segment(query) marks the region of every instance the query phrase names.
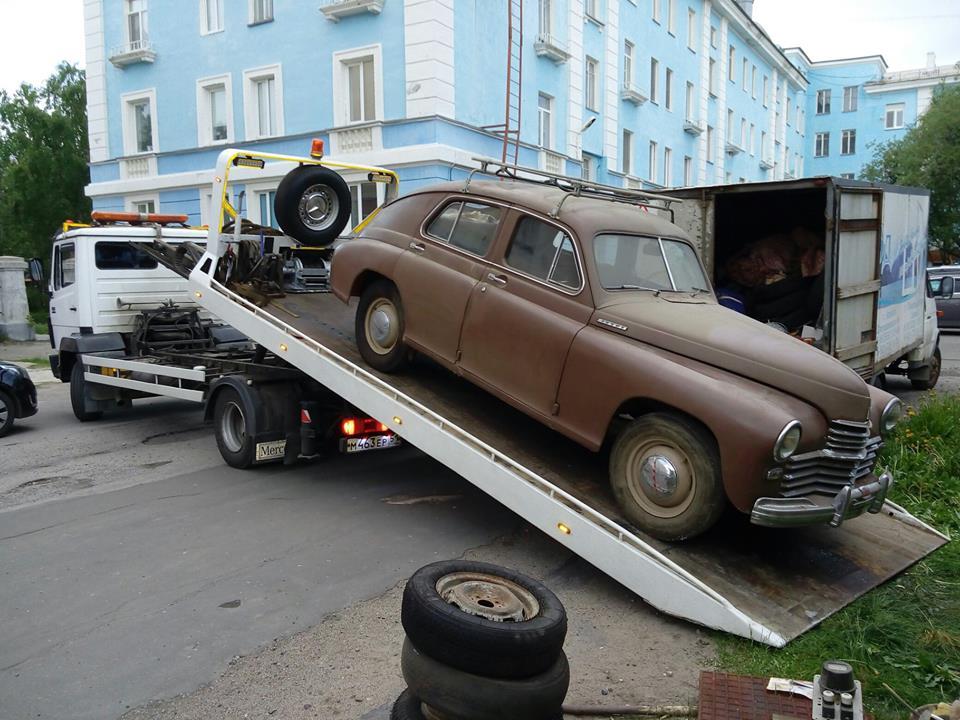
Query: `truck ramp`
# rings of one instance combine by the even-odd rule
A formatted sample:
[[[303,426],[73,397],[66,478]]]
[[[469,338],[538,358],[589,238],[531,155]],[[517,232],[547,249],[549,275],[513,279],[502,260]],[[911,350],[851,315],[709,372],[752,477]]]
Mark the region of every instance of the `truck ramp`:
[[[839,528],[819,527],[772,529],[749,525],[743,517],[728,517],[705,536],[681,544],[664,543],[634,530],[620,515],[606,482],[606,456],[590,452],[428,360],[420,358],[401,374],[388,376],[371,371],[360,358],[353,339],[355,305],[346,306],[329,294],[291,295],[259,308],[216,282],[209,273],[215,262],[202,261],[190,276],[200,305],[385,424],[419,449],[438,460],[665,613],[775,646],[783,645],[944,544],[948,538],[889,502],[880,514],[860,516]]]

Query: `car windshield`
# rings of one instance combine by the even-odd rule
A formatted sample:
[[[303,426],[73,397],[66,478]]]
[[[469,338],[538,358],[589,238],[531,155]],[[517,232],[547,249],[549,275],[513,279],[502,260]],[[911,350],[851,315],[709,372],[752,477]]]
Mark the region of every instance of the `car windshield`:
[[[601,284],[605,290],[634,290],[638,289],[680,292],[705,292],[708,286],[700,264],[693,249],[686,243],[670,239],[621,234],[604,234],[596,237],[593,244],[596,263]]]

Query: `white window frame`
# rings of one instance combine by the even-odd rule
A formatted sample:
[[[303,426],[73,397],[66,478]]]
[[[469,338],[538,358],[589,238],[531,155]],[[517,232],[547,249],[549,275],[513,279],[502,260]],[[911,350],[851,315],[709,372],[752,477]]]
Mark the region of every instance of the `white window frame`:
[[[596,112],[598,111],[599,89],[599,61],[588,55],[585,56],[584,77],[584,104],[587,109]]]
[[[649,156],[648,179],[653,184],[658,184],[658,166],[657,162],[658,144],[656,141],[649,141]]]
[[[734,45],[730,44],[728,48],[728,78],[730,82],[736,83],[735,75],[736,77],[736,62],[735,64],[736,56],[736,51]]]
[[[624,39],[624,47],[623,86],[628,89],[634,87],[635,48],[635,44],[631,40]]]
[[[742,78],[741,80],[742,88],[745,92],[748,91],[748,87],[747,83],[749,63],[748,59],[744,57],[742,60]]]
[[[688,8],[688,18],[687,45],[688,49],[696,53],[697,21],[696,22],[697,12],[692,8]]]
[[[159,193],[150,193],[148,194],[140,194],[133,196],[129,196],[125,198],[125,205],[128,212],[139,212],[137,205],[141,203],[153,203],[154,208],[153,213],[160,213],[160,208]]]
[[[769,78],[767,75],[763,75],[762,85],[763,87],[763,106],[768,108],[770,96],[769,89]]]
[[[714,129],[712,126],[708,125],[706,129],[706,137],[707,153],[706,162],[710,164],[714,164],[715,157],[714,150]]]
[[[202,147],[232,143],[235,137],[234,130],[233,100],[232,91],[232,77],[230,73],[221,75],[203,78],[196,80],[198,146]],[[225,94],[225,106],[227,133],[226,139],[220,140],[214,140],[212,136],[212,114],[209,99],[209,89],[218,86],[222,86]]]
[[[856,112],[858,109],[858,100],[859,86],[845,86],[843,89],[843,99],[842,112]]]
[[[708,65],[708,93],[716,98],[718,91],[717,84],[717,76],[718,74],[716,62],[714,58],[709,58]]]
[[[717,41],[718,37],[717,28],[711,24],[710,29],[710,44],[712,48],[717,49],[718,46]]]
[[[156,87],[143,90],[121,94],[121,118],[124,154],[126,156],[146,155],[159,153],[158,109]],[[145,151],[138,151],[137,146],[136,129],[133,114],[133,105],[143,100],[148,100],[150,104],[151,119],[152,149]]]
[[[538,146],[548,150],[552,149],[555,135],[554,128],[554,97],[544,92],[539,92],[537,109],[538,117]],[[548,100],[546,108],[542,107],[540,101],[542,99]],[[546,129],[546,142],[544,142],[544,129]]]
[[[199,16],[200,26],[200,35],[209,35],[219,33],[224,31],[225,21],[225,7],[226,0],[200,0],[199,4],[200,12]],[[207,21],[208,17],[210,3],[216,3],[216,7],[219,8],[219,27],[210,27]]]
[[[371,45],[334,52],[332,56],[335,121],[340,126],[378,121],[382,120],[384,116],[384,95],[382,45],[378,43]],[[350,110],[348,72],[349,65],[371,56],[373,63],[374,87],[374,98],[375,106],[372,120],[360,120],[351,122],[349,118]]]
[[[651,103],[658,104],[659,76],[659,60],[652,57],[650,65],[650,78],[649,99]]]
[[[553,28],[553,9],[552,0],[539,0],[538,5],[539,30],[541,35],[547,37],[551,37]]]
[[[661,10],[660,6],[661,0],[651,0],[651,19],[659,25],[661,21]]]
[[[273,22],[274,18],[274,0],[249,0],[248,7],[248,25],[258,25]],[[259,2],[264,2],[269,12],[269,16],[257,21],[255,15],[256,7]]]
[[[595,21],[599,20],[598,16],[599,12],[598,4],[598,0],[584,0],[584,12],[585,16]]]
[[[856,154],[856,128],[852,129],[845,129],[841,131],[841,155],[852,155]]]
[[[633,132],[625,128],[621,132],[622,155],[621,162],[622,173],[629,176],[633,170]]]
[[[755,156],[755,131],[756,127],[754,123],[751,123],[749,130],[749,152],[751,156]]]
[[[665,71],[664,102],[664,107],[669,111],[673,111],[673,82],[675,73],[671,68],[667,67]]]
[[[684,156],[683,167],[683,184],[686,188],[692,186],[693,182],[693,161],[691,156]]]
[[[817,115],[827,115],[831,113],[832,107],[832,93],[830,88],[817,90],[815,98],[816,105],[815,107]]]
[[[145,46],[149,39],[148,20],[148,4],[147,0],[142,0],[143,4],[143,9],[139,11],[131,12],[130,7],[130,0],[124,0],[123,4],[124,12],[124,36],[126,40],[126,45],[128,49],[133,50],[139,49]],[[130,34],[130,17],[133,15],[138,15],[139,29],[140,36],[139,40],[134,41]],[[138,44],[134,48],[134,42]]]
[[[820,158],[821,157],[829,157],[829,132],[818,132],[815,136],[815,148],[814,157]]]
[[[687,121],[694,121],[696,114],[695,110],[696,104],[696,92],[694,84],[687,80],[685,87],[685,108],[684,119]]]
[[[668,8],[667,29],[668,33],[675,36],[676,34],[676,4],[677,0],[667,0]]]
[[[272,137],[278,137],[284,135],[284,115],[282,69],[281,64],[277,64],[243,70],[243,87],[245,138],[249,140]],[[272,76],[274,80],[275,93],[274,104],[274,124],[273,133],[268,135],[261,135],[258,130],[259,120],[259,110],[257,102],[256,82]]]
[[[902,102],[898,103],[890,103],[885,106],[884,123],[884,128],[888,130],[898,129],[902,129],[904,125],[905,103]],[[899,113],[899,123],[897,123],[896,118]],[[891,124],[891,117],[893,121]]]
[[[672,184],[672,149],[669,147],[664,147],[663,178],[663,185],[669,188]]]
[[[752,65],[751,76],[751,96],[754,101],[757,97],[757,69],[756,65]]]
[[[596,160],[594,156],[587,154],[583,154],[581,160],[581,179],[588,181],[595,181],[596,177]]]

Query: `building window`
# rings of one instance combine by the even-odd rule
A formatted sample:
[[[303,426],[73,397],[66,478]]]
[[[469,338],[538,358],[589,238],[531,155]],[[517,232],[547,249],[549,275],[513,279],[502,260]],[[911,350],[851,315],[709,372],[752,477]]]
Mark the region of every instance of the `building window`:
[[[831,99],[831,90],[829,89],[817,90],[816,101],[816,111],[818,115],[830,113]]]
[[[152,214],[157,212],[157,202],[156,198],[130,198],[128,202],[129,211],[141,214]]]
[[[158,151],[157,140],[158,135],[156,111],[156,93],[153,89],[144,91],[122,95],[122,118],[124,149],[124,154],[129,155]]]
[[[688,81],[686,84],[685,103],[685,108],[684,119],[691,122],[695,116],[694,112],[695,94],[695,89],[693,83]]]
[[[622,171],[624,175],[630,175],[632,171],[632,139],[633,133],[628,130],[624,129],[622,133]]]
[[[270,22],[274,20],[273,7],[273,0],[250,0],[249,15],[249,24],[258,24]]]
[[[672,111],[673,107],[673,92],[672,90],[674,73],[670,68],[666,68],[665,75],[665,106],[668,111]]]
[[[657,158],[658,144],[654,141],[650,141],[649,146],[649,157],[648,178],[651,183],[657,184],[658,180],[657,175]]]
[[[552,146],[552,138],[553,134],[552,121],[553,98],[543,93],[539,93],[538,102],[538,145],[549,150]]]
[[[717,92],[717,83],[716,62],[713,58],[709,58],[709,70],[708,74],[709,90],[709,94],[716,96]]]
[[[335,121],[340,125],[373,121],[381,118],[383,111],[383,91],[381,50],[379,45],[375,45],[333,53]]]
[[[764,107],[768,107],[770,98],[769,85],[769,80],[768,76],[764,75],[762,80],[763,96],[763,103]]]
[[[596,160],[593,155],[583,154],[582,158],[581,179],[589,181],[594,181],[596,178]]]
[[[658,102],[658,87],[659,63],[656,58],[651,58],[650,71],[650,100],[653,104]]]
[[[859,86],[850,86],[844,87],[843,94],[843,112],[852,112],[858,110],[858,94]]]
[[[735,82],[735,49],[733,45],[730,45],[728,49],[728,78],[731,82]]]
[[[197,101],[198,145],[203,146],[232,141],[234,136],[231,82],[230,74],[197,80]]]
[[[372,212],[376,209],[380,202],[378,195],[378,184],[373,182],[363,182],[350,185],[351,201],[351,227],[355,227]]]
[[[711,47],[715,49],[718,47],[717,40],[717,31],[716,27],[711,25],[710,30],[710,43]]]
[[[374,78],[374,61],[371,55],[344,63],[346,74],[348,104],[349,102],[348,122],[362,122],[376,119],[376,102],[375,98],[376,84]]]
[[[598,60],[587,56],[585,63],[585,104],[588,110],[597,111],[598,85]]]
[[[848,129],[842,131],[841,146],[841,155],[851,155],[856,153],[856,129]]]
[[[625,88],[633,88],[634,45],[631,41],[624,40],[624,59],[623,84]]]
[[[816,133],[815,140],[815,157],[824,157],[829,155],[829,133],[827,132]]]
[[[691,156],[685,156],[683,163],[683,184],[688,187],[693,184],[693,162]]]
[[[751,156],[755,156],[755,124],[751,123],[749,131],[749,151]]]
[[[749,62],[745,57],[742,61],[742,75],[741,84],[744,91],[748,91],[748,83],[747,85]]]
[[[726,131],[727,129],[726,137],[728,142],[732,142],[734,137],[734,112],[732,109],[728,109],[727,114],[727,124]]]
[[[201,0],[200,4],[201,22],[201,34],[207,34],[221,32],[224,26],[223,0]]]
[[[714,161],[714,131],[713,127],[708,125],[706,133],[706,150],[707,156],[706,161],[712,164]]]
[[[761,159],[767,159],[767,143],[766,139],[767,135],[765,131],[761,131],[760,145]]]
[[[788,101],[785,105],[785,123],[788,127],[791,123],[791,107]]]
[[[652,20],[655,22],[660,23],[661,17],[660,6],[661,0],[651,0],[651,4]]]
[[[740,146],[743,150],[747,148],[747,122],[745,118],[741,118],[740,137]]]
[[[904,127],[904,115],[905,103],[886,104],[885,115],[885,129],[898,129]]]
[[[257,193],[260,217],[259,224],[263,226],[279,229],[279,226],[274,216],[274,211],[275,191],[271,190]]]
[[[854,179],[854,173],[841,173],[840,176],[841,179],[847,179],[851,180]]]
[[[283,102],[281,73],[279,65],[250,70],[244,71],[244,99],[246,136],[248,140],[283,135]]]
[[[687,45],[690,50],[696,51],[696,38],[697,34],[696,11],[692,9],[688,9]]]
[[[751,71],[751,95],[753,99],[757,99],[757,69],[755,65],[753,65]]]
[[[539,0],[539,12],[540,32],[541,36],[549,38],[552,34],[552,0]]]
[[[125,4],[126,16],[126,34],[128,49],[132,51],[144,48],[148,40],[147,27],[147,4],[146,0],[126,0]]]
[[[667,0],[668,4],[668,20],[667,27],[669,34],[676,35],[676,0]]]
[[[672,184],[672,149],[666,146],[664,150],[663,185],[669,188]]]
[[[594,19],[594,20],[598,19],[599,11],[597,5],[597,0],[585,0],[584,7],[585,14],[589,17]]]

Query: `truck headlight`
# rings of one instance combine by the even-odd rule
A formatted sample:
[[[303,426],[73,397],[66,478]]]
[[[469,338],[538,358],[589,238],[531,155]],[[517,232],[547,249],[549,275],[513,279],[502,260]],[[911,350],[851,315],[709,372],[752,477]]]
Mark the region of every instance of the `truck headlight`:
[[[880,419],[880,429],[882,435],[887,435],[893,431],[901,419],[903,412],[903,407],[901,401],[897,398],[892,398],[887,404],[882,412]]]
[[[798,447],[801,439],[802,429],[801,423],[797,420],[792,420],[786,424],[779,434],[773,448],[773,454],[776,461],[781,462],[786,460],[795,453]]]

